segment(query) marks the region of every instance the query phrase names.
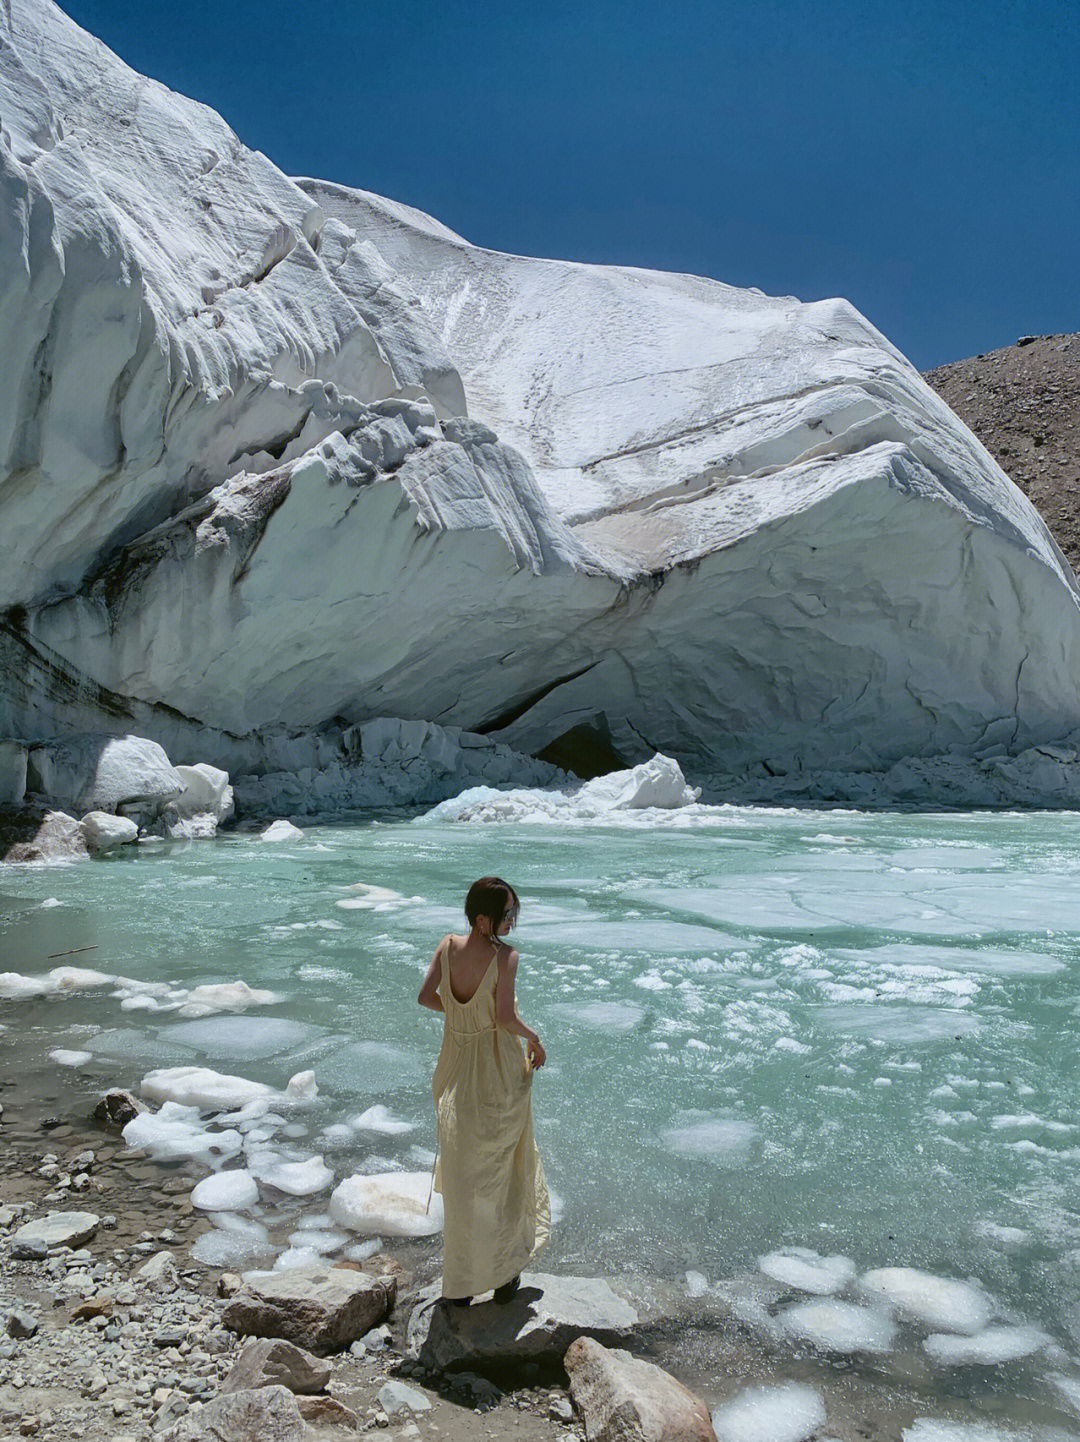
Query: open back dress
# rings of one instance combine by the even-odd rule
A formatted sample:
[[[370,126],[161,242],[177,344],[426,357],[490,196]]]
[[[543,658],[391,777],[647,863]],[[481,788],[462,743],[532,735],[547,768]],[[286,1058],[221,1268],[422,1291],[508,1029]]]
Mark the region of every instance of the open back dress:
[[[498,967],[496,953],[471,999],[463,1003],[454,996],[450,979],[449,942],[442,944],[439,990],[445,1013],[443,1041],[432,1082],[440,1148],[434,1183],[444,1200],[444,1265],[442,1289],[444,1297],[472,1296],[497,1288],[516,1277],[549,1239],[550,1203],[542,1164],[534,1142],[531,1096],[533,1071],[527,1066],[520,1039],[496,1025],[495,994]]]

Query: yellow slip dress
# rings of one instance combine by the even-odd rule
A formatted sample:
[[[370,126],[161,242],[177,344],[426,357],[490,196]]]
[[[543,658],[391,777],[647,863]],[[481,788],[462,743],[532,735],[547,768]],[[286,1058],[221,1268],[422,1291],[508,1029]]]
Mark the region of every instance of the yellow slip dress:
[[[496,955],[469,1002],[459,1002],[452,992],[447,947],[443,947],[438,990],[445,1012],[443,1041],[433,1079],[439,1148],[434,1184],[444,1200],[444,1263],[442,1291],[445,1297],[471,1296],[497,1288],[517,1276],[549,1239],[550,1203],[542,1164],[535,1145],[531,1104],[532,1070],[527,1064],[519,1038],[498,1027],[495,1018]]]

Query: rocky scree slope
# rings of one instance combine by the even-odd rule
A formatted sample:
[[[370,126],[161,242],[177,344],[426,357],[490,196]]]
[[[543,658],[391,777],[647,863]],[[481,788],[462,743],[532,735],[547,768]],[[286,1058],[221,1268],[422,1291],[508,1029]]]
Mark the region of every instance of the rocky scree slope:
[[[1075,573],[1080,567],[1080,333],[1023,338],[1016,344],[927,371],[925,379],[964,422],[1041,513]]]
[[[481,250],[409,207],[317,180],[291,181],[208,110],[135,73],[46,0],[11,0],[0,15],[0,336],[8,381],[0,398],[0,530],[6,539],[0,607],[0,726],[27,741],[71,731],[136,732],[164,743],[173,759],[256,766],[260,739],[395,716],[459,726],[535,754],[574,728],[589,728],[624,763],[663,751],[700,774],[775,774],[819,767],[878,768],[904,755],[1015,750],[1072,737],[1079,727],[1080,610],[1074,578],[1037,512],[901,355],[845,301],[804,304],[691,277],[527,259]]]

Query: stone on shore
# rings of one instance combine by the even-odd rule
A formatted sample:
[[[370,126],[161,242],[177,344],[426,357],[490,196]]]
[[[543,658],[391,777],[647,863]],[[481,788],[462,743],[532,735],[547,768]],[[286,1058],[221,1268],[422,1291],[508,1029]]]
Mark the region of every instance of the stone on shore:
[[[82,818],[81,825],[87,847],[91,854],[101,854],[135,842],[138,836],[138,825],[128,817],[119,816],[101,811],[91,811]]]
[[[573,1400],[584,1421],[588,1442],[717,1442],[708,1409],[703,1402],[667,1372],[620,1349],[607,1349],[591,1337],[581,1336],[568,1348],[564,1361]]]
[[[294,1395],[284,1386],[270,1386],[262,1388],[223,1393],[199,1408],[186,1413],[179,1421],[157,1436],[157,1442],[303,1442],[307,1434],[304,1420]]]
[[[392,1379],[386,1382],[380,1389],[377,1395],[377,1401],[387,1415],[391,1417],[400,1412],[412,1413],[430,1410],[432,1405],[428,1397],[418,1389],[400,1381]]]
[[[117,1088],[110,1090],[103,1095],[95,1107],[92,1115],[94,1120],[108,1125],[122,1127],[149,1108],[129,1091]]]
[[[407,1356],[439,1371],[471,1370],[501,1373],[522,1363],[558,1364],[575,1339],[586,1334],[604,1343],[617,1345],[678,1327],[688,1320],[686,1299],[660,1283],[638,1278],[586,1278],[524,1273],[518,1294],[508,1303],[483,1302],[452,1308],[440,1304],[441,1282],[421,1291],[407,1326]]]
[[[322,1395],[300,1396],[296,1399],[300,1413],[309,1426],[317,1428],[332,1427],[336,1429],[362,1430],[358,1414],[333,1397]]]
[[[15,1233],[13,1243],[42,1243],[51,1248],[62,1246],[78,1248],[94,1236],[98,1228],[100,1219],[97,1215],[87,1212],[72,1212],[50,1211],[46,1216],[23,1224]]]
[[[285,1339],[320,1355],[340,1350],[361,1337],[387,1315],[395,1300],[397,1285],[394,1277],[378,1277],[322,1266],[292,1269],[247,1281],[222,1312],[224,1326],[240,1335]]]
[[[178,1286],[180,1281],[178,1269],[170,1253],[166,1250],[160,1250],[154,1254],[135,1271],[134,1280],[156,1291],[169,1291]]]
[[[281,1385],[294,1394],[314,1394],[324,1391],[333,1372],[330,1364],[289,1342],[276,1338],[264,1338],[246,1342],[238,1354],[234,1366],[221,1386],[224,1393]]]

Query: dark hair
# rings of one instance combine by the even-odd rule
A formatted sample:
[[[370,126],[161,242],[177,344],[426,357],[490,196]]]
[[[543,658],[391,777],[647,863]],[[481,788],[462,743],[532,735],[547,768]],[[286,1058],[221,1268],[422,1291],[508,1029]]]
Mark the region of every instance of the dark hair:
[[[486,876],[475,881],[469,889],[465,903],[465,911],[470,927],[474,926],[482,915],[491,921],[493,934],[497,934],[497,929],[511,910],[516,913],[521,904],[518,895],[510,884],[497,876]]]

